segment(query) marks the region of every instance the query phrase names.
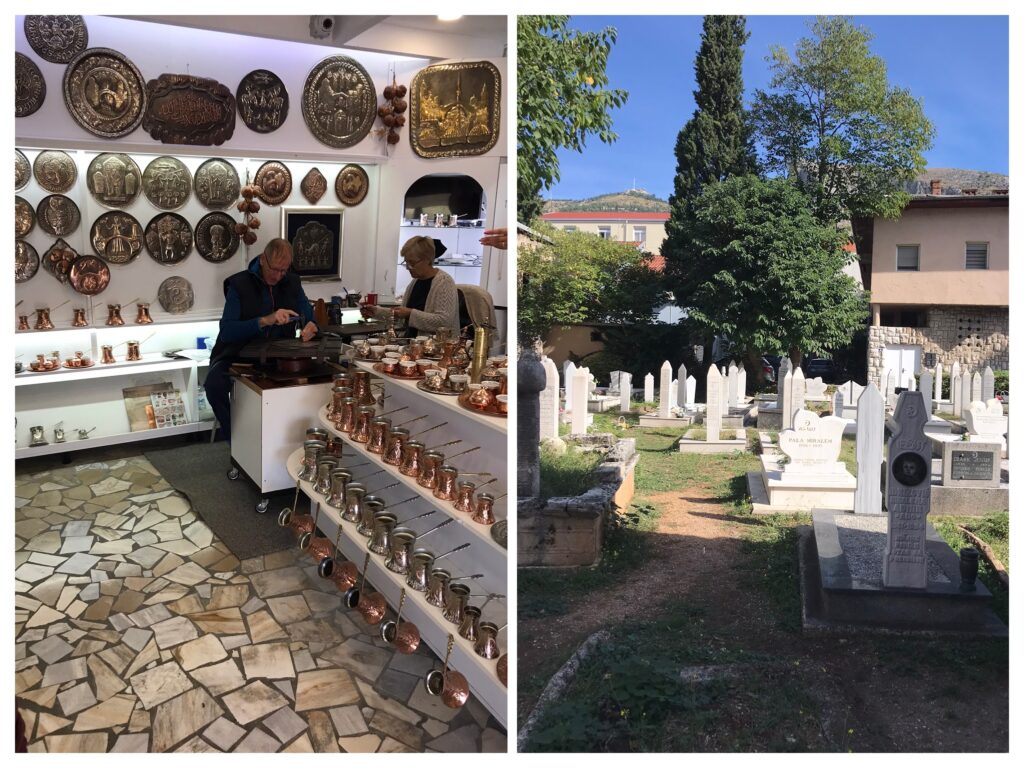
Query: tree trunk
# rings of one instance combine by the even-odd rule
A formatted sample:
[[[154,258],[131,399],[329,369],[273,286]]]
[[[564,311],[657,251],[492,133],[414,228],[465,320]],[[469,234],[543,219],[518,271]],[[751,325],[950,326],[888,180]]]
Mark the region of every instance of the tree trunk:
[[[762,362],[762,355],[755,350],[747,350],[745,358],[747,377],[746,379],[748,391],[752,394],[756,394],[761,388],[764,382],[764,372]]]
[[[802,351],[800,348],[794,346],[789,349],[789,356],[793,365],[794,369],[801,366],[803,356]]]

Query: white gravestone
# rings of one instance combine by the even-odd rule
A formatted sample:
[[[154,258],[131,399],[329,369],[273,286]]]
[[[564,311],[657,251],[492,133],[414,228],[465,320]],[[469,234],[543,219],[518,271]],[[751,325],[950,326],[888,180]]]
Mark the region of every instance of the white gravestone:
[[[931,372],[925,370],[920,377],[920,391],[923,396],[925,411],[931,418],[932,410],[932,404],[933,382]]]
[[[622,372],[619,379],[620,389],[620,412],[625,413],[629,412],[631,407],[632,379],[632,374],[628,372]]]
[[[794,414],[792,427],[779,432],[779,449],[789,457],[789,462],[783,466],[782,476],[806,475],[825,476],[847,474],[845,464],[839,460],[845,421],[833,416],[819,416],[811,411],[800,409]]]
[[[960,374],[955,369],[951,375],[950,380],[950,389],[952,405],[952,412],[954,417],[958,418],[962,417],[963,405],[962,383]]]
[[[660,418],[668,418],[672,416],[671,409],[674,404],[674,400],[672,397],[672,368],[670,362],[666,361],[661,365],[658,398],[659,407],[658,414]]]
[[[727,378],[728,400],[728,406],[730,409],[738,406],[738,369],[734,361],[728,366]]]
[[[565,392],[565,412],[567,416],[574,410],[573,405],[573,389],[572,384],[578,367],[571,361],[567,361],[563,367],[563,384]],[[586,397],[584,394],[583,405],[585,410]]]
[[[982,395],[982,378],[981,373],[976,371],[972,377],[970,402],[979,401],[984,402]]]
[[[685,409],[688,404],[692,404],[692,399],[687,400],[687,389],[685,384],[687,379],[687,370],[685,364],[680,364],[677,370],[677,383],[679,381],[677,393],[677,403],[681,408]]]
[[[747,376],[744,365],[741,362],[738,367],[737,376],[737,390],[738,404],[742,405],[745,401],[746,391],[746,376]]]
[[[827,386],[821,377],[817,377],[813,379],[808,379],[805,381],[806,387],[806,394],[808,397],[819,398],[824,398]]]
[[[792,364],[789,356],[783,356],[777,376],[777,392],[776,407],[783,410],[785,397],[785,389],[791,381],[791,376],[787,380],[786,376],[792,372]]]
[[[571,416],[571,434],[586,434],[588,412],[586,406],[589,381],[589,371],[585,369],[576,370],[570,385],[574,406]]]
[[[885,394],[887,398],[891,395],[895,395],[895,389],[897,385],[897,373],[895,369],[889,369],[886,374],[885,387]]]
[[[797,411],[804,408],[806,403],[806,380],[803,372],[801,368],[797,367],[794,371],[792,381],[792,387],[791,420],[793,415]]]
[[[781,386],[780,391],[783,395],[782,406],[782,428],[785,429],[792,427],[793,401],[793,372],[787,370],[785,376],[781,381]]]
[[[844,407],[848,408],[853,407],[855,408],[861,394],[865,388],[856,383],[852,380],[838,385],[837,390],[842,392],[844,397]]]
[[[987,402],[995,397],[995,383],[993,370],[988,365],[984,370],[982,374],[981,400]]]
[[[881,477],[880,469],[883,459],[884,431],[884,403],[881,392],[870,382],[861,394],[857,404],[856,457],[857,461],[857,484],[854,502],[854,513],[860,514],[882,515]]]
[[[1001,402],[993,398],[986,402],[976,401],[971,402],[970,407],[966,409],[964,415],[968,432],[968,438],[969,442],[992,443],[998,443],[1005,453],[1006,443],[1004,436],[1008,430],[1008,417],[1004,415]]]
[[[935,367],[934,389],[933,402],[937,402],[942,400],[943,367],[940,361]]]
[[[539,437],[541,441],[558,438],[559,416],[559,382],[557,365],[548,356],[542,356],[541,361],[546,377],[545,387],[540,393],[540,428]]]
[[[952,364],[951,371],[951,376],[956,376],[958,377],[962,375],[961,367],[958,361],[956,361]]]
[[[644,383],[644,402],[655,402],[654,393],[654,375],[649,373],[645,376]]]
[[[833,394],[831,401],[832,409],[832,415],[843,419],[844,399],[844,395],[842,390],[837,389]]]
[[[917,391],[917,383],[913,375],[905,372],[905,380],[907,383],[907,388],[911,391]]]
[[[678,380],[673,379],[671,383],[671,393],[669,402],[670,404],[670,409],[677,406],[679,396],[678,393],[679,388],[678,384],[679,384]]]
[[[609,373],[609,385],[606,392],[611,395],[617,395],[620,391],[620,379],[622,372],[617,370],[616,370]]]
[[[961,401],[962,411],[961,416],[963,417],[968,409],[971,402],[972,402],[971,391],[972,378],[970,373],[968,370],[964,370],[961,377]]]
[[[706,406],[705,417],[706,441],[720,441],[721,431],[724,394],[723,379],[717,367],[712,365],[708,371],[706,383]]]
[[[695,404],[696,380],[692,375],[687,377],[685,382],[686,400],[687,404],[692,408]]]

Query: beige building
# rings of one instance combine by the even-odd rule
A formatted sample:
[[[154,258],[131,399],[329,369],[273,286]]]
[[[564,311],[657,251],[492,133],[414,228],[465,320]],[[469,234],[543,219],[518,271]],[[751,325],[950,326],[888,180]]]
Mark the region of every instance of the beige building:
[[[558,229],[565,231],[575,231],[594,234],[616,241],[634,243],[644,250],[653,254],[660,254],[660,248],[666,236],[665,227],[669,217],[669,212],[588,212],[553,212],[542,215],[542,219]]]

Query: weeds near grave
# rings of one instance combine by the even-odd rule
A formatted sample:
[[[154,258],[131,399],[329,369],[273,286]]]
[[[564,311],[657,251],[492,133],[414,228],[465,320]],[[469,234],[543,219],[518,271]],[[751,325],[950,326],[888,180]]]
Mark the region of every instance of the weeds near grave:
[[[743,546],[744,552],[750,556],[747,565],[740,573],[741,581],[746,587],[764,592],[773,608],[772,614],[778,618],[779,626],[788,632],[799,632],[802,626],[800,600],[797,525],[810,523],[811,519],[807,514],[793,515],[772,515],[756,518],[756,524],[749,527]]]
[[[956,526],[965,527],[989,545],[1009,572],[1009,511],[1000,511],[981,517],[938,517],[930,519],[937,531],[955,552],[959,553],[960,548],[976,546]],[[1009,589],[1000,581],[995,572],[983,557],[979,563],[979,578],[992,593],[992,607],[997,616],[1008,625],[1009,621]]]
[[[576,450],[571,444],[563,454],[547,446],[542,445],[540,451],[540,494],[542,498],[563,497],[571,497],[584,493],[592,487],[592,472],[602,460],[601,454],[596,452],[584,452]]]

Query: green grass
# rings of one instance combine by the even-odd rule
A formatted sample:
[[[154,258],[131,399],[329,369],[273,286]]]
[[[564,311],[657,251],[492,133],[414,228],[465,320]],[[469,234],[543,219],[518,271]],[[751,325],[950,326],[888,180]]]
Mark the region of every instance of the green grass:
[[[798,562],[798,525],[811,523],[810,514],[758,516],[746,530],[742,550],[749,556],[748,565],[738,574],[741,582],[745,587],[763,592],[771,605],[779,626],[786,631],[799,633],[802,627]]]
[[[964,526],[990,546],[1005,567],[1009,572],[1009,515],[1007,511],[988,514],[983,517],[937,517],[929,519],[937,531],[956,553],[962,548],[975,546],[956,526]],[[1004,623],[1009,624],[1009,599],[1008,588],[1000,581],[983,556],[979,563],[979,578],[992,593],[993,597],[992,606],[995,613]]]
[[[707,440],[707,429],[703,427],[693,427],[686,434],[686,438],[693,440]],[[722,429],[720,432],[720,440],[729,440],[736,439],[737,431],[733,429]]]
[[[839,459],[840,461],[845,463],[848,471],[856,477],[857,473],[858,463],[856,457],[856,441],[854,436],[843,436]]]
[[[598,452],[582,452],[570,445],[565,453],[559,453],[546,446],[541,446],[540,455],[540,478],[541,482],[540,493],[542,498],[574,496],[584,493],[592,487],[591,473],[603,459],[602,454]]]

